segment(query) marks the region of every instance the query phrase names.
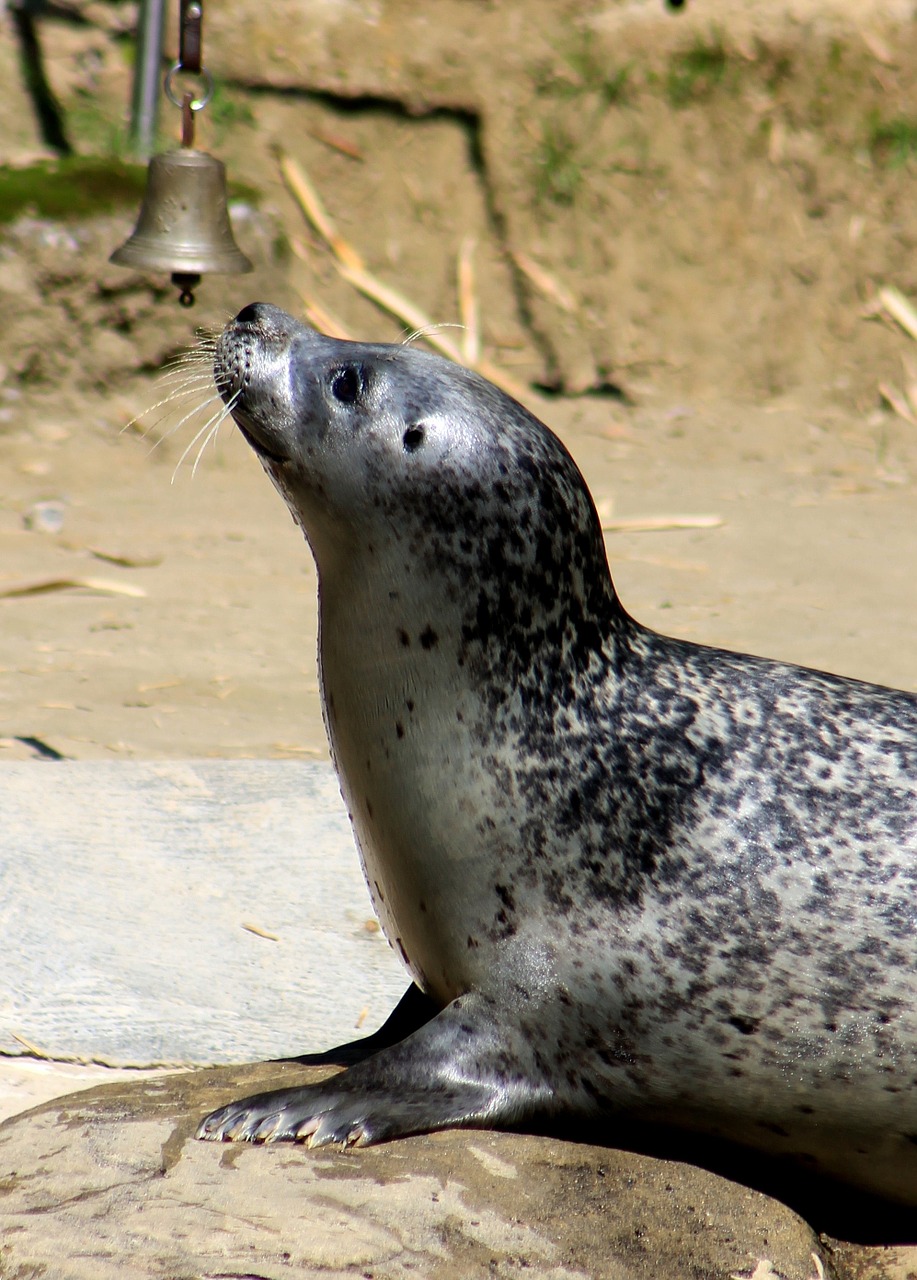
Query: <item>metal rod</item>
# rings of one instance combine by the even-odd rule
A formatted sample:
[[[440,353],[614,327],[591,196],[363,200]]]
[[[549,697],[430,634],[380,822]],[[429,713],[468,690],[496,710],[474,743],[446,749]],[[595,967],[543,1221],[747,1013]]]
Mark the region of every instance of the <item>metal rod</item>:
[[[154,150],[159,105],[165,14],[165,0],[140,0],[130,134],[131,149],[139,158],[148,159]]]

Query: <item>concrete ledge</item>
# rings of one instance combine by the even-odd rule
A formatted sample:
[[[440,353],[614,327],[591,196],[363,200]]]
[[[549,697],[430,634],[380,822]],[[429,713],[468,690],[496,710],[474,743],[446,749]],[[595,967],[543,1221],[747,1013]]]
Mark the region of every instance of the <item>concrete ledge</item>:
[[[0,933],[5,943],[0,995],[0,1054],[28,1052],[23,1040],[53,1058],[98,1061],[109,1065],[206,1064],[288,1056],[318,1050],[376,1029],[405,990],[409,980],[376,926],[334,772],[329,765],[280,761],[156,763],[6,763],[0,769]]]

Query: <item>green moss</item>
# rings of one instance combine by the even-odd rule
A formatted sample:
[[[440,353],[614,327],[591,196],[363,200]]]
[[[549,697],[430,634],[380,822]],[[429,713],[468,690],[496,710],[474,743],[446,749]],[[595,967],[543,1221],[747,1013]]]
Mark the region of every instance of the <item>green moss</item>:
[[[133,207],[139,210],[146,186],[147,165],[127,163],[119,159],[95,156],[65,158],[55,161],[44,161],[25,167],[0,166],[0,224],[11,222],[24,213],[60,221],[81,219]],[[257,206],[261,194],[249,185],[230,179],[227,183],[227,197]]]
[[[206,110],[217,133],[220,137],[225,130],[238,125],[255,125],[255,117],[248,102],[232,94],[222,84],[217,84]]]
[[[583,181],[582,167],[576,153],[576,143],[570,133],[561,126],[549,120],[543,126],[541,140],[536,153],[535,195],[539,202],[550,202],[568,207],[573,204]]]
[[[596,47],[593,38],[582,36],[578,42],[563,50],[558,50],[557,55],[565,68],[560,74],[553,67],[544,71],[537,84],[538,92],[564,100],[578,99],[584,95],[595,95],[603,106],[619,104],[627,100],[631,70],[629,65],[617,67],[611,64]]]
[[[891,168],[901,167],[917,156],[917,120],[900,117],[884,119],[874,112],[868,121],[868,144],[870,153],[876,163]]]
[[[684,107],[692,102],[705,99],[718,87],[725,82],[729,65],[728,55],[720,38],[716,36],[710,40],[697,42],[690,47],[673,55],[666,77],[666,92],[670,104],[675,107]]]
[[[788,51],[778,50],[765,54],[765,82],[768,90],[773,94],[790,80],[794,72],[793,58]]]
[[[76,219],[100,214],[140,203],[145,188],[146,166],[96,157],[68,157],[56,161],[40,162],[21,168],[0,165],[0,222],[9,222],[26,212],[58,220]]]

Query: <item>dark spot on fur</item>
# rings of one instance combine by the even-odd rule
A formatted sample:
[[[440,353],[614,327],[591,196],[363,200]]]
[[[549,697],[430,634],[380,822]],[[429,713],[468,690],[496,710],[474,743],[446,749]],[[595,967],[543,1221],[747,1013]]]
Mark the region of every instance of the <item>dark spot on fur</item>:
[[[760,1019],[741,1015],[734,1015],[725,1020],[743,1035],[753,1035],[758,1031],[760,1024]]]
[[[425,650],[429,650],[437,644],[439,639],[438,635],[429,624],[420,635],[419,639],[422,646]]]
[[[396,734],[399,739],[403,739],[405,731],[403,726],[400,722],[396,722],[395,726]]]
[[[409,634],[403,629],[399,628],[397,634],[400,642],[403,647],[409,647],[411,643]]]
[[[497,896],[507,909],[514,912],[516,908],[515,900],[512,893],[508,887],[499,883],[494,885]]]

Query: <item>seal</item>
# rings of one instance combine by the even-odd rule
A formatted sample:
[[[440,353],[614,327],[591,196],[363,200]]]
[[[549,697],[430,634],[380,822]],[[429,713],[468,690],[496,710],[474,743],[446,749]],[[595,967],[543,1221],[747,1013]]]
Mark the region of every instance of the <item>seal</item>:
[[[215,349],[215,386],[311,545],[319,573],[319,664],[327,731],[373,901],[385,931],[434,1015],[343,1055],[353,1066],[322,1084],[258,1095],[226,1106],[201,1121],[201,1138],[365,1144],[450,1126],[497,1128],[544,1120],[668,1125],[778,1156],[904,1205],[917,1202],[917,696],[661,636],[633,621],[616,598],[594,503],[569,452],[541,422],[478,375],[410,346],[364,345],[326,338],[268,304],[251,304],[226,326]]]

